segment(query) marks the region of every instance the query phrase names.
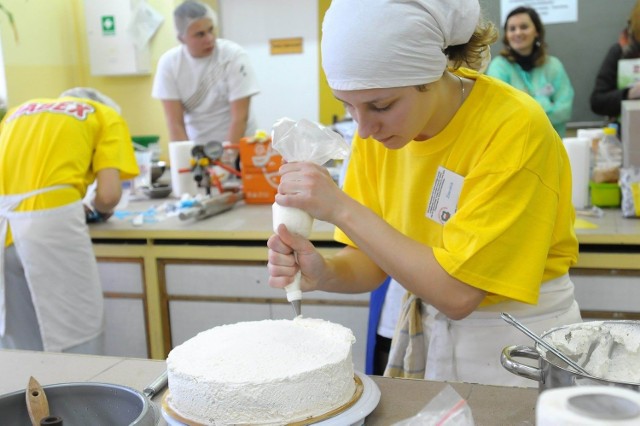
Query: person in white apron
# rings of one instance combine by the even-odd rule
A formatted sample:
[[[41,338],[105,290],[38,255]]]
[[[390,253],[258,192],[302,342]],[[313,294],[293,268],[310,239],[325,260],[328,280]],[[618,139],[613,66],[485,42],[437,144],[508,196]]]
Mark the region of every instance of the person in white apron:
[[[82,200],[86,186],[95,179],[98,183],[93,206],[107,218],[119,200],[121,184],[119,179],[135,177],[138,171],[128,130],[113,101],[93,89],[78,88],[67,91],[57,99],[36,99],[28,101],[7,113],[0,131],[0,269],[0,348],[102,354],[104,318],[103,296]]]
[[[389,275],[398,284],[402,300],[388,303],[398,312],[385,375],[493,384],[533,386],[499,367],[503,347],[532,341],[499,317],[507,311],[538,332],[581,320],[568,271],[577,262],[578,244],[573,225],[576,215],[571,202],[571,174],[568,157],[560,138],[537,101],[521,91],[467,67],[482,67],[490,44],[498,38],[495,26],[482,20],[478,0],[333,0],[323,20],[322,63],[331,90],[358,124],[342,191],[334,184],[325,168],[307,162],[285,163],[280,169],[281,178],[275,202],[287,207],[297,208],[336,226],[335,239],[347,246],[331,257],[323,257],[308,239],[290,233],[283,224],[269,240],[269,285],[278,288],[286,287],[300,270],[302,291],[322,290],[347,293],[372,291]]]
[[[192,141],[199,146],[211,141],[228,142],[236,145],[243,136],[254,136],[257,129],[251,106],[251,97],[259,93],[257,78],[247,52],[235,42],[217,37],[217,15],[206,3],[191,0],[180,3],[174,10],[174,25],[180,45],[173,48],[163,54],[158,62],[151,95],[162,102],[169,131],[170,141]]]

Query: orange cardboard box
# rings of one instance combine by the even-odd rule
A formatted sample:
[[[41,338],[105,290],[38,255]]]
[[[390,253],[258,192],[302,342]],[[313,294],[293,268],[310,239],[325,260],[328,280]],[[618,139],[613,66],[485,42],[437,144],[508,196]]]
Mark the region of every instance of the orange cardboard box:
[[[275,200],[275,196],[280,179],[278,171],[282,163],[282,158],[272,147],[270,138],[245,137],[241,139],[239,145],[242,176],[243,191],[245,195],[245,202],[256,204],[272,204]]]

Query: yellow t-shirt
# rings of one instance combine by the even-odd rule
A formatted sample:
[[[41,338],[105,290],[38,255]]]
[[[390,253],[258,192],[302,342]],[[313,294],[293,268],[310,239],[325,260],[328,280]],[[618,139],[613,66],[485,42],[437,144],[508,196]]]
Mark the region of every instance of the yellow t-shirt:
[[[413,141],[400,150],[389,150],[375,140],[355,137],[343,190],[376,213],[400,232],[432,248],[439,264],[454,278],[490,293],[482,304],[496,303],[507,298],[528,303],[537,303],[540,283],[564,275],[577,260],[578,245],[573,226],[575,212],[571,202],[571,175],[568,157],[561,141],[541,107],[528,95],[492,78],[462,68],[458,74],[476,80],[473,90],[452,120],[438,135],[424,142]],[[429,218],[426,213],[439,165],[464,178],[456,210],[443,225]],[[336,240],[354,246],[353,242],[339,228],[335,234]]]
[[[40,98],[28,101],[8,112],[0,125],[0,195],[19,194],[56,185],[70,185],[70,188],[53,191],[24,200],[16,210],[27,211],[57,207],[82,199],[88,186],[94,181],[98,171],[107,168],[119,169],[121,179],[131,179],[139,173],[128,128],[123,118],[112,108],[88,99],[66,97],[53,99]],[[5,243],[10,244],[10,236]]]

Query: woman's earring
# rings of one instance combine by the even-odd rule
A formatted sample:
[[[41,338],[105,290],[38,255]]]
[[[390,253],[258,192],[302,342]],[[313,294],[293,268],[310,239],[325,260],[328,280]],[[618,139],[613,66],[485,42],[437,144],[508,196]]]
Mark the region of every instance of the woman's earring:
[[[535,46],[538,47],[542,46],[541,45],[541,43],[539,39],[537,37],[535,41]]]

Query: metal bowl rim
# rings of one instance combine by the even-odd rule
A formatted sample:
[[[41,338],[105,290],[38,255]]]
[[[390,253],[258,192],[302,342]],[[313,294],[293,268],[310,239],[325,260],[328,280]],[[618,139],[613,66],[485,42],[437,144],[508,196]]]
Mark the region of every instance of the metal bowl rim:
[[[98,382],[67,382],[65,383],[60,383],[44,385],[42,387],[46,394],[47,389],[70,388],[115,388],[137,396],[142,402],[142,408],[138,416],[131,424],[135,424],[144,419],[148,412],[152,412],[153,408],[149,399],[141,392],[129,386],[110,383]],[[24,394],[27,391],[26,390],[20,390],[0,395],[0,400],[6,399]]]

